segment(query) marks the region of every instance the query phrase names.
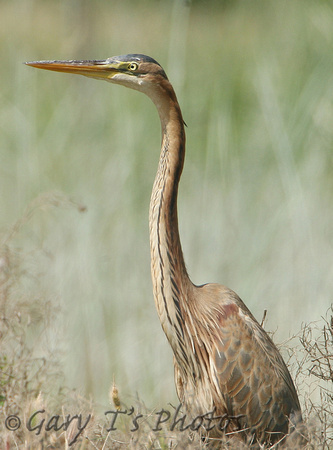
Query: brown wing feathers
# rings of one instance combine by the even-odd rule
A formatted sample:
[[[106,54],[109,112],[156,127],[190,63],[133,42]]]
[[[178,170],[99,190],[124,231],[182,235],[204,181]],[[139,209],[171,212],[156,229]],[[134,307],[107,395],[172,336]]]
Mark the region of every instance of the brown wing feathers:
[[[227,407],[226,413],[231,416],[241,416],[238,420],[239,428],[249,428],[259,436],[266,431],[288,433],[289,423],[288,417],[293,410],[300,410],[294,386],[290,386],[291,379],[284,363],[276,348],[267,335],[257,323],[250,320],[245,321],[240,312],[240,308],[229,308],[230,314],[223,311],[221,323],[219,344],[214,356],[214,361],[221,391],[225,399]],[[270,352],[266,352],[260,342],[264,337]],[[257,338],[258,333],[262,334],[261,339]],[[278,376],[281,371],[284,377]],[[283,378],[287,377],[288,383]]]

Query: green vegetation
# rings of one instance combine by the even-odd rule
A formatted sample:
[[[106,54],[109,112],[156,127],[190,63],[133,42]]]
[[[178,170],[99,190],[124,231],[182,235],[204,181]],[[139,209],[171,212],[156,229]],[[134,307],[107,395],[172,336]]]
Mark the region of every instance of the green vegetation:
[[[189,273],[196,284],[213,281],[226,284],[240,295],[259,321],[267,309],[265,328],[273,332],[296,380],[302,406],[315,437],[313,442],[325,449],[332,445],[332,329],[330,308],[333,289],[333,57],[333,7],[329,1],[193,1],[67,1],[16,0],[0,3],[0,77],[1,81],[0,124],[0,318],[0,446],[36,447],[39,438],[30,432],[10,432],[3,427],[5,415],[18,413],[25,417],[45,404],[52,414],[88,414],[95,411],[89,426],[89,441],[80,445],[117,448],[109,439],[129,442],[125,419],[122,435],[107,434],[103,414],[110,408],[108,393],[114,377],[123,402],[147,413],[178,404],[174,389],[172,356],[155,312],[151,288],[148,234],[148,205],[159,154],[160,132],[157,114],[149,100],[136,92],[81,77],[39,71],[23,66],[24,61],[42,59],[99,59],[123,53],[143,53],[151,55],[163,65],[176,90],[188,128],[186,162],[180,188],[179,207],[180,230]],[[169,448],[168,434],[153,433],[148,426],[130,437],[154,448]],[[39,437],[50,445],[68,445],[70,433],[58,437],[44,431]]]

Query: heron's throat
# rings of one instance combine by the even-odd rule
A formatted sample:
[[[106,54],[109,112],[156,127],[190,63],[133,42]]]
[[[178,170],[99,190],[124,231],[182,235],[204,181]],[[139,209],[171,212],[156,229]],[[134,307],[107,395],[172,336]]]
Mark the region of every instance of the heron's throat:
[[[151,266],[154,296],[157,309],[164,330],[172,346],[175,335],[175,326],[182,334],[182,305],[186,298],[186,289],[190,284],[185,265],[181,246],[178,227],[177,202],[178,185],[184,163],[185,147],[185,134],[182,116],[178,103],[169,97],[169,102],[165,101],[164,106],[156,105],[159,111],[162,128],[162,145],[159,163],[151,197],[149,221],[151,256]]]

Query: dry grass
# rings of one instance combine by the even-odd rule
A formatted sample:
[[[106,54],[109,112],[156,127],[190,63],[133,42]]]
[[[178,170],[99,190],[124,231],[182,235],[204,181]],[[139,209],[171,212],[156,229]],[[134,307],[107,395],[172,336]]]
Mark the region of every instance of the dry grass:
[[[298,337],[301,345],[301,352],[298,361],[297,381],[299,382],[299,390],[304,396],[304,409],[310,429],[315,431],[315,440],[316,448],[332,448],[333,442],[333,372],[332,368],[333,364],[333,305],[327,312],[326,316],[315,322],[304,325]]]

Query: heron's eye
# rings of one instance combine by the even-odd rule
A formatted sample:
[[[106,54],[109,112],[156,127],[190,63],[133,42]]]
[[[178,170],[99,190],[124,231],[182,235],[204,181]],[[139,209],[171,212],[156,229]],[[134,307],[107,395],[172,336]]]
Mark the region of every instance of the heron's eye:
[[[129,70],[132,71],[136,71],[138,68],[138,64],[134,63],[130,63],[128,67]]]

